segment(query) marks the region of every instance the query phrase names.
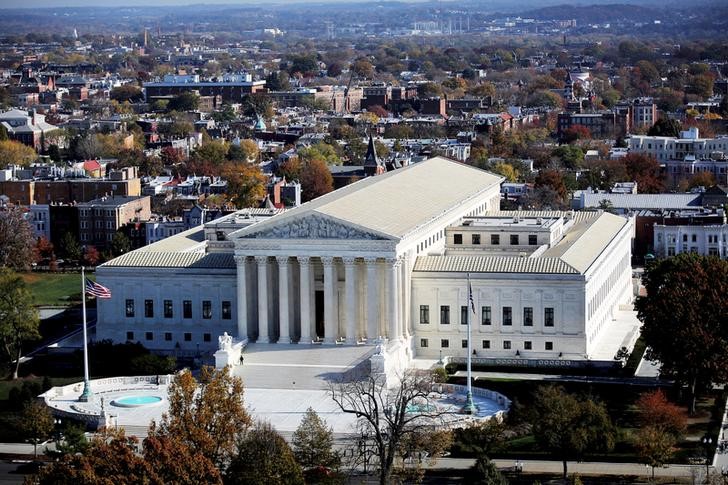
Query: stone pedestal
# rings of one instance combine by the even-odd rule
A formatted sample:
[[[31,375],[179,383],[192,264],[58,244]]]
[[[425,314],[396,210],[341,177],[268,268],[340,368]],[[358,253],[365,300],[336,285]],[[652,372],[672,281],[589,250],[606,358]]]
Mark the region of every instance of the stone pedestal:
[[[215,363],[215,369],[221,369],[227,366],[233,367],[242,364],[241,359],[242,352],[247,344],[249,339],[246,339],[234,341],[234,340],[224,344],[221,343],[220,349],[214,353]]]

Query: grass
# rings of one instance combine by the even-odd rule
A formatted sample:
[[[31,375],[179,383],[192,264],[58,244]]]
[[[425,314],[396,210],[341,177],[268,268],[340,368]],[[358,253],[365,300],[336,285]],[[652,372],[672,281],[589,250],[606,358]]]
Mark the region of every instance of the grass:
[[[76,302],[80,302],[81,294],[81,282],[79,273],[46,273],[34,272],[21,275],[32,293],[36,306],[68,306]],[[94,275],[88,275],[89,279],[94,279]]]

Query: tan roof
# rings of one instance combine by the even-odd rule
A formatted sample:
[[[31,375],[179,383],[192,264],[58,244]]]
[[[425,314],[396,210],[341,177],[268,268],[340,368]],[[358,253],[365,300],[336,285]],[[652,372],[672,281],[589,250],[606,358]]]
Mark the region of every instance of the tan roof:
[[[242,236],[281,224],[285,224],[288,218],[300,217],[305,214],[318,213],[391,238],[400,239],[416,229],[456,208],[459,204],[472,198],[502,181],[502,177],[440,156],[378,176],[366,178],[325,195],[248,229],[241,230],[235,235]]]
[[[133,252],[184,252],[189,251],[204,250],[204,226],[198,226],[177,234],[138,249]]]
[[[155,252],[134,251],[113,259],[102,266],[108,267],[137,267],[160,268],[195,268],[216,269],[235,268],[234,254],[228,253],[212,253],[188,252],[167,252],[165,253]]]
[[[413,271],[430,272],[456,272],[487,273],[530,273],[553,274],[578,274],[579,272],[558,258],[531,258],[512,256],[488,256],[419,256],[416,261]]]
[[[566,234],[565,238],[552,248],[544,252],[543,257],[556,256],[556,251],[561,252],[560,259],[584,274],[598,257],[619,232],[628,222],[627,218],[604,212],[596,218],[577,223],[575,228]]]

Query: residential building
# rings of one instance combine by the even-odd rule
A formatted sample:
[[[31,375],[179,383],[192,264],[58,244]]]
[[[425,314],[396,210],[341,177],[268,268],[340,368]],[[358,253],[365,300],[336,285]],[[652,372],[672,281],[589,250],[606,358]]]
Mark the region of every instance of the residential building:
[[[125,225],[131,223],[140,223],[151,218],[150,196],[134,197],[114,195],[93,200],[88,202],[84,202],[77,205],[79,213],[79,239],[82,245],[91,244],[99,248],[108,248],[115,234]]]
[[[143,85],[147,101],[153,100],[157,98],[166,98],[188,92],[196,91],[202,96],[221,96],[223,102],[240,102],[249,94],[261,92],[265,89],[265,81],[253,81],[250,74],[228,74],[218,78],[204,79],[197,75],[167,75],[160,81],[147,82]]]

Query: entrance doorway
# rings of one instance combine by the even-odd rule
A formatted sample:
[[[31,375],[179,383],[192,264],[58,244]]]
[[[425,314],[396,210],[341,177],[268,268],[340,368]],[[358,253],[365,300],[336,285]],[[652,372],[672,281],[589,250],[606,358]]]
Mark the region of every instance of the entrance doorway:
[[[324,292],[322,291],[315,291],[315,326],[316,336],[322,338],[324,337]]]

